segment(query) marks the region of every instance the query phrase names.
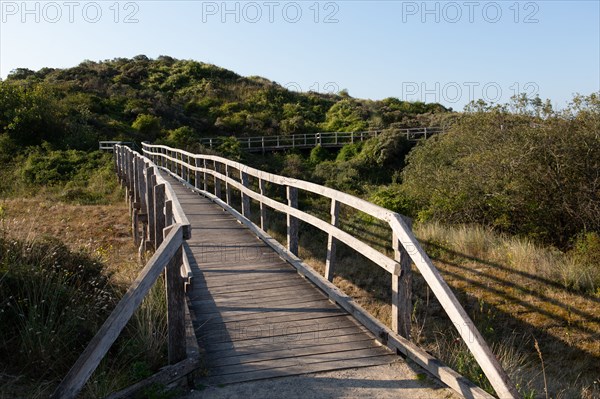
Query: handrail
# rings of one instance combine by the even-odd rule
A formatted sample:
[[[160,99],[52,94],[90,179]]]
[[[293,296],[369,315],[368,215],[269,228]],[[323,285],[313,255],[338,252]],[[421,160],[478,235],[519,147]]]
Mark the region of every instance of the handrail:
[[[324,132],[300,134],[269,136],[236,137],[242,149],[250,152],[294,148],[310,148],[319,145],[323,147],[340,147],[344,145],[365,140],[380,135],[383,130],[373,130],[371,131],[349,132]],[[415,141],[420,139],[429,137],[435,134],[445,132],[442,127],[422,127],[418,128],[394,129],[398,133],[406,136],[407,141]],[[221,137],[215,137],[211,138],[200,138],[200,144],[210,148],[214,148],[222,144],[224,139]]]
[[[186,360],[185,318],[184,277],[189,285],[191,278],[191,271],[183,249],[184,240],[190,238],[191,231],[189,222],[169,182],[164,179],[155,164],[150,160],[122,144],[114,144],[115,167],[121,183],[126,187],[126,198],[131,209],[132,227],[135,242],[140,244],[140,252],[144,254],[148,245],[154,247],[156,251],[133,283],[54,392],[52,398],[71,399],[77,395],[108,351],[163,270],[166,270],[167,311],[169,359],[170,365]],[[197,359],[189,359],[192,364]]]
[[[420,245],[402,215],[343,192],[309,182],[268,173],[228,159],[216,156],[196,154],[165,146],[142,143],[144,155],[165,170],[191,185],[192,180],[197,191],[220,199],[222,182],[226,188],[233,187],[241,192],[242,215],[249,220],[250,214],[249,202],[252,198],[261,205],[261,226],[264,226],[264,205],[287,215],[287,248],[293,254],[298,255],[298,218],[329,234],[326,273],[329,280],[333,275],[332,271],[335,266],[335,240],[344,242],[392,274],[393,278],[393,317],[392,330],[408,337],[409,327],[401,324],[404,319],[400,313],[412,310],[400,309],[396,304],[403,303],[399,299],[403,295],[399,287],[407,282],[403,278],[411,269],[403,266],[402,258],[409,256],[437,298],[497,393],[502,398],[518,397],[517,391],[485,341],[441,275]],[[394,259],[374,249],[355,237],[341,230],[337,224],[340,203],[365,213],[388,224],[393,234]],[[331,224],[298,209],[297,200],[298,189],[328,198],[331,202]],[[287,194],[287,205],[266,196],[262,188],[265,182],[285,186]],[[249,176],[258,179],[259,192],[252,190],[249,184]],[[214,194],[208,192],[208,175],[212,178]],[[235,169],[239,174],[239,181],[231,177]],[[230,194],[227,188],[226,202],[230,203]]]

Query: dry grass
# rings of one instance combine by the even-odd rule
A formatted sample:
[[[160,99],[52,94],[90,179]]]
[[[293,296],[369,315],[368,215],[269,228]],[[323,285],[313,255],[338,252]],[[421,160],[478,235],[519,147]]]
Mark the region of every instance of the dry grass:
[[[545,386],[539,357],[534,345],[536,339],[543,355],[548,383],[548,396],[554,398],[600,398],[600,296],[574,289],[572,280],[566,281],[566,270],[575,275],[579,266],[566,256],[555,250],[538,247],[527,241],[497,234],[485,228],[474,226],[445,227],[438,224],[416,225],[415,232],[465,308],[487,340],[524,397],[545,397]],[[435,298],[429,292],[415,269],[413,324],[413,340],[485,388],[491,388]],[[390,278],[387,273],[342,244],[339,248],[334,283],[380,320],[390,326],[391,296]],[[303,223],[300,238],[300,257],[316,270],[323,274],[326,241]],[[387,233],[376,226],[360,235],[385,237]],[[286,242],[280,227],[269,231],[281,242]],[[597,268],[591,273],[600,273]]]
[[[130,220],[125,202],[111,205],[77,205],[67,204],[37,196],[33,198],[21,198],[5,199],[0,202],[0,233],[7,237],[29,241],[35,241],[47,236],[59,239],[73,250],[81,250],[100,260],[110,272],[112,285],[122,292],[130,285],[142,267],[137,258],[137,250],[131,237]],[[166,363],[166,329],[164,288],[160,279],[145,299],[126,328],[124,336],[117,341],[109,353],[109,359],[103,360],[82,392],[82,397],[97,398],[130,384],[136,379],[145,377]],[[22,375],[0,374],[0,398],[27,397],[47,397],[54,388],[57,381],[32,380]]]

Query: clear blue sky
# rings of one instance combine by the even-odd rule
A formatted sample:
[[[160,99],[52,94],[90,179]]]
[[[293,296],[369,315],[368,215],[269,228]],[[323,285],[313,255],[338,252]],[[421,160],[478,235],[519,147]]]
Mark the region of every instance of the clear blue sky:
[[[27,2],[2,0],[0,10],[0,77],[4,78],[14,68],[71,67],[86,59],[95,61],[144,54],[152,58],[163,55],[212,63],[244,75],[259,75],[297,90],[337,91],[346,88],[353,97],[380,99],[392,96],[407,100],[437,101],[459,110],[472,98],[506,103],[514,92],[527,92],[551,99],[560,108],[577,92],[587,94],[600,90],[600,1],[467,1],[445,2],[399,1],[249,1],[233,2],[211,1],[85,1]]]

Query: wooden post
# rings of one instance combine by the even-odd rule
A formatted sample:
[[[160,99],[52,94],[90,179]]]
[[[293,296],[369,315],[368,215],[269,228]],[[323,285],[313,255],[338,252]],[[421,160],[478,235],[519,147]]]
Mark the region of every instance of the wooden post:
[[[221,198],[221,180],[215,176],[214,177],[214,193],[216,197]],[[217,163],[217,161],[214,161],[214,169],[216,172],[220,172],[220,167]]]
[[[231,191],[230,186],[227,180],[225,180],[226,196],[226,202],[229,206],[231,199]],[[228,178],[230,176],[229,171],[229,165],[226,164],[225,167],[225,174]]]
[[[148,232],[147,236],[149,241],[149,245],[156,249],[159,247],[156,245],[155,228],[155,217],[154,212],[155,206],[154,191],[154,187],[156,183],[155,167],[147,168],[146,176],[147,188],[147,197],[148,219]]]
[[[174,364],[187,358],[186,349],[185,316],[185,288],[183,278],[182,280],[180,269],[183,262],[183,250],[181,245],[167,266],[165,275],[166,283],[167,311],[168,335],[168,360],[169,364]]]
[[[265,230],[267,222],[266,213],[266,207],[262,201],[260,203],[260,226],[262,230]],[[265,186],[265,182],[263,179],[259,179],[259,187],[260,193],[261,195],[265,195],[266,188]]]
[[[242,192],[241,194],[242,210],[242,215],[248,219],[249,219],[251,214],[250,209],[250,197]],[[248,174],[240,169],[240,179],[243,186],[247,188],[249,187],[249,183]]]
[[[334,275],[334,267],[336,259],[336,254],[337,240],[330,233],[328,236],[327,252],[325,272],[325,278],[332,283]],[[331,224],[336,227],[338,226],[339,222],[339,217],[340,203],[332,198],[331,201]]]
[[[174,222],[173,217],[172,202],[171,200],[167,200],[166,202],[165,200],[165,227],[171,226]]]
[[[298,222],[297,218],[293,217],[289,213],[286,215],[287,219],[287,249],[293,254],[297,256],[298,254]],[[297,188],[290,186],[286,186],[288,206],[298,209],[298,195]]]
[[[399,262],[401,266],[401,275],[392,275],[392,330],[407,339],[410,339],[411,327],[412,297],[412,277],[410,256],[406,251],[394,233],[392,245],[394,250],[395,260]],[[403,219],[410,230],[412,227],[412,221],[407,218]]]
[[[199,181],[200,177],[200,172],[197,170],[196,169],[194,176],[195,176],[194,179],[195,180],[194,185],[196,189],[199,189],[200,187]],[[194,165],[197,169],[198,167],[198,158],[194,158]]]
[[[204,191],[207,191],[208,187],[207,182],[207,173],[205,172],[203,172],[203,187]],[[203,159],[203,167],[206,171],[207,165],[206,159]]]
[[[155,245],[157,249],[163,241],[163,231],[165,227],[165,216],[164,212],[165,200],[165,184],[159,184],[154,187],[154,198],[155,204],[154,213],[155,225],[154,229],[155,239]]]

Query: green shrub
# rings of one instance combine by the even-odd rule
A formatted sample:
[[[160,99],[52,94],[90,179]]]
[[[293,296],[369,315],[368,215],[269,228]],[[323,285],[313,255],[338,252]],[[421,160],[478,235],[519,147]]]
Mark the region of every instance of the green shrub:
[[[217,150],[222,156],[232,160],[239,161],[242,157],[242,152],[241,145],[237,138],[232,136],[227,137],[221,137],[222,142],[217,148]]]
[[[373,203],[403,215],[412,216],[414,211],[414,204],[406,194],[402,191],[402,187],[399,185],[392,185],[385,187],[381,187],[369,197],[369,201]]]
[[[310,153],[309,159],[309,163],[313,165],[317,165],[331,158],[331,154],[326,149],[319,145],[318,145],[312,149]]]
[[[486,107],[481,103],[460,118],[448,133],[431,138],[415,148],[408,156],[408,163],[402,174],[404,190],[422,210],[420,217],[459,223],[482,223],[510,233],[525,235],[539,242],[550,243],[565,248],[573,237],[583,230],[600,230],[600,199],[597,188],[600,184],[600,141],[597,136],[600,129],[600,97],[593,95],[588,97],[577,97],[571,107],[559,113],[551,113],[539,118],[535,113],[551,112],[546,109],[529,112],[512,113],[505,107]]]
[[[352,143],[344,145],[340,150],[336,158],[336,161],[341,162],[348,161],[354,159],[361,151],[365,142],[359,141],[361,142]]]
[[[45,149],[34,149],[25,159],[22,166],[17,166],[16,170],[25,186],[34,192],[41,187],[50,188],[57,195],[58,199],[63,201],[82,204],[97,204],[106,203],[116,200],[119,196],[120,192],[113,168],[112,158],[111,154],[96,152],[87,153],[82,151],[70,150],[62,151],[49,149],[47,145]],[[18,182],[12,182],[14,186]]]

